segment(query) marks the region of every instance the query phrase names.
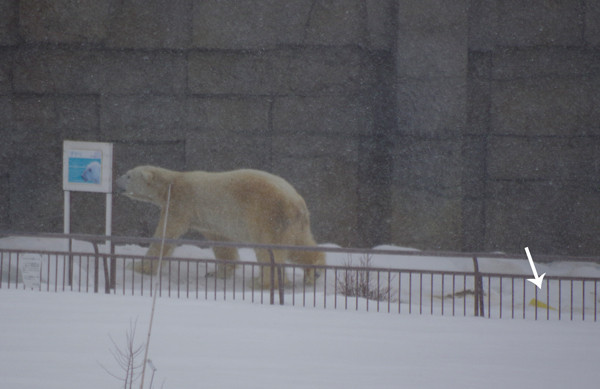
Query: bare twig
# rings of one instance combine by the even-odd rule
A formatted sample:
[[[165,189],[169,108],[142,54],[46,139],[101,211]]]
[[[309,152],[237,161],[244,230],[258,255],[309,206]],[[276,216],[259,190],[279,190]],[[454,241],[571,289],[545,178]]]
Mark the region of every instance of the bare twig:
[[[135,322],[130,322],[130,326],[125,336],[125,348],[119,347],[113,338],[109,335],[110,340],[113,346],[110,352],[122,372],[120,374],[114,373],[101,365],[102,368],[111,376],[123,382],[123,389],[131,389],[134,381],[136,381],[140,376],[139,369],[142,367],[140,363],[135,361],[143,352],[144,344],[135,346],[135,335],[137,323],[137,319]]]

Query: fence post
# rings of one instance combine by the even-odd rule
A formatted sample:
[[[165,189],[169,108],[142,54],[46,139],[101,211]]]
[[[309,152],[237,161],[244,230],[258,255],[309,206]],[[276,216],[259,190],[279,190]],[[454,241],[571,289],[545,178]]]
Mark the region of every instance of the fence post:
[[[281,266],[277,265],[276,267],[273,250],[269,248],[268,250],[270,257],[271,266],[270,279],[270,304],[274,306],[274,302],[275,296],[274,298],[275,290],[274,286],[275,278],[275,271],[277,271],[277,275],[279,296],[279,301],[280,305],[284,305],[284,287],[283,282],[282,271]]]
[[[73,267],[72,242],[72,238],[69,234],[68,243],[68,249],[69,253],[68,258],[68,285],[72,287],[71,288],[72,290],[73,280]]]
[[[94,249],[94,293],[98,293],[99,289],[99,254],[98,243],[95,241],[92,242]],[[103,267],[105,283],[105,293],[108,294],[110,293],[110,286],[109,271],[107,263],[107,258],[103,254],[102,258],[103,262]]]
[[[279,265],[277,267],[278,284],[279,294],[279,301],[280,305],[284,305],[284,278],[282,272],[283,274],[284,269]]]
[[[473,257],[474,271],[475,284],[474,297],[474,315],[483,317],[485,316],[484,311],[484,298],[483,283],[481,274],[479,271],[478,261],[476,256]]]
[[[116,290],[116,277],[117,271],[116,266],[116,257],[111,257],[110,260],[110,288],[114,290],[115,288]]]
[[[268,250],[270,257],[270,264],[271,262],[270,271],[270,305],[274,305],[274,293],[275,267],[274,268],[275,263],[274,259],[274,255],[271,249],[268,249]]]
[[[99,268],[99,257],[98,259],[99,252],[96,241],[91,242],[94,248],[94,254],[95,252],[94,259],[94,293],[98,293],[99,287],[99,274],[98,276]],[[105,273],[105,278],[106,276],[106,271]]]

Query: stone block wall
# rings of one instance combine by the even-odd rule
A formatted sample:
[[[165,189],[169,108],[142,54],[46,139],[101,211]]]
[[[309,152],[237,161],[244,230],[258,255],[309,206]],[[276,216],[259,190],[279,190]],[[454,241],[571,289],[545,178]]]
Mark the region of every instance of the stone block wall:
[[[600,53],[598,43],[599,9],[595,1],[536,1],[525,3],[514,1],[474,1],[470,8],[471,32],[469,36],[469,97],[468,136],[470,153],[479,161],[483,160],[486,166],[472,176],[471,194],[465,198],[464,210],[470,209],[473,216],[468,222],[472,240],[466,247],[488,249],[538,247],[538,251],[566,254],[597,254],[599,245],[600,167],[599,85]]]
[[[246,167],[268,170],[288,179],[308,201],[317,240],[357,246],[391,243],[427,249],[521,251],[526,244],[542,253],[594,254],[600,246],[600,131],[599,127],[600,9],[593,0],[567,1],[457,0],[336,0],[176,1],[0,0],[0,230],[62,232],[61,144],[64,139],[114,142],[115,176],[138,164],[153,164],[180,170],[222,170]],[[152,235],[159,210],[118,196],[114,200],[113,233],[121,235]],[[103,233],[104,201],[100,194],[73,194],[73,232]]]
[[[467,45],[469,1],[428,1],[412,0],[399,2],[398,17],[398,33],[396,49],[396,82],[398,127],[394,135],[394,164],[392,184],[392,236],[402,236],[405,243],[411,246],[420,246],[422,242],[428,242],[428,248],[462,250],[461,201],[463,196],[462,181],[463,162],[461,153],[466,123],[468,49]]]
[[[61,150],[63,139],[113,142],[115,175],[139,164],[154,164],[178,170],[221,170],[250,167],[271,171],[289,180],[305,197],[312,213],[315,233],[320,241],[332,241],[346,245],[370,244],[378,233],[362,234],[368,223],[379,223],[371,214],[384,203],[372,189],[360,190],[360,175],[373,176],[375,153],[365,158],[360,153],[371,145],[375,119],[394,110],[393,101],[375,97],[391,87],[388,80],[378,75],[380,68],[390,68],[394,21],[391,1],[191,1],[2,1],[0,102],[3,134],[1,188],[3,193],[0,210],[2,229],[62,231]],[[116,196],[114,200],[113,233],[125,235],[151,235],[158,212],[153,207]],[[77,232],[103,233],[103,196],[73,194],[72,229]]]

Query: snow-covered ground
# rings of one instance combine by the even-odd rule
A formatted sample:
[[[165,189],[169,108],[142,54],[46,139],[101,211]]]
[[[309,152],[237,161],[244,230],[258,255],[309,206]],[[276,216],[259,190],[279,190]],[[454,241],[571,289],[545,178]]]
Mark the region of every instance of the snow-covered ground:
[[[221,302],[160,298],[158,302],[150,345],[150,357],[157,369],[154,387],[175,388],[469,388],[597,388],[600,382],[600,341],[598,322],[502,320],[378,314],[350,311],[334,311],[248,304],[239,302]],[[114,349],[109,336],[124,349],[126,330],[137,320],[136,344],[146,338],[152,299],[145,297],[1,290],[0,295],[0,367],[1,387],[11,389],[119,388],[123,385],[104,370],[121,373],[111,353]]]
[[[462,317],[376,313],[352,310],[292,307],[286,294],[286,307],[253,304],[246,300],[158,298],[150,347],[150,357],[157,369],[153,387],[176,388],[362,388],[468,388],[472,387],[503,388],[561,387],[594,388],[600,384],[600,372],[596,366],[600,356],[599,322],[561,320],[539,321]],[[125,335],[132,322],[137,322],[135,344],[143,343],[147,334],[152,300],[147,296],[131,296],[68,292],[51,293],[10,288],[4,283],[0,296],[0,386],[7,389],[69,388],[121,388],[122,384],[106,371],[119,375],[121,371],[111,353],[115,351],[111,338],[121,347],[125,348]],[[415,257],[402,259],[374,258],[374,266],[455,270],[470,270],[471,264],[460,259]],[[599,276],[600,268],[597,264],[538,264],[538,271],[554,275]],[[529,275],[528,261],[484,260],[480,264],[483,271]],[[0,247],[53,249],[47,241],[0,239]],[[348,262],[346,255],[328,255],[328,264]],[[197,254],[196,249],[182,247],[176,254]],[[120,251],[137,252],[144,250],[137,247],[121,247]],[[498,295],[493,296],[492,305],[495,310]],[[405,313],[406,301],[400,301]],[[251,254],[243,252],[244,260]]]

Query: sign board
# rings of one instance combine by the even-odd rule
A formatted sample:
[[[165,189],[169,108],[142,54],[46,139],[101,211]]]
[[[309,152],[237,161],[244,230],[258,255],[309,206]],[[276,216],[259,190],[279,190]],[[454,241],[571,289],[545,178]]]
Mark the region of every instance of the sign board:
[[[70,191],[97,192],[106,193],[106,235],[111,236],[112,206],[112,171],[113,149],[112,143],[73,141],[64,140],[63,145],[63,179],[64,201],[64,234],[70,234]]]
[[[30,253],[26,253],[20,258],[19,265],[24,285],[28,289],[40,290],[41,286],[40,281],[42,261],[42,256],[39,254]]]
[[[100,192],[107,193],[112,193],[112,156],[113,150],[111,143],[72,141],[63,141],[63,190],[68,191]]]

